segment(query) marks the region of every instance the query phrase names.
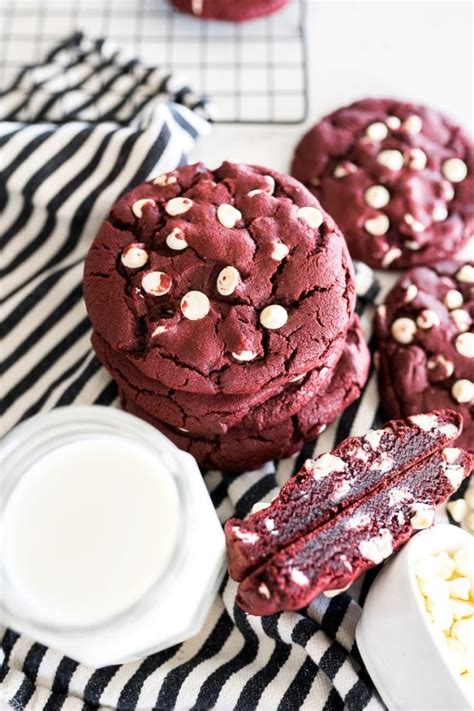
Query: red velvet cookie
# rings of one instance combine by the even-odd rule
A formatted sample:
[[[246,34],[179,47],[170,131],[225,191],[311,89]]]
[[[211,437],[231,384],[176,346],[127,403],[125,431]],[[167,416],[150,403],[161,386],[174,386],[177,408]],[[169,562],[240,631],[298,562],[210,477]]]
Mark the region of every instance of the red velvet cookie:
[[[404,268],[419,264],[428,264],[454,256],[474,232],[474,213],[472,196],[474,192],[474,163],[472,143],[461,128],[436,111],[419,105],[388,99],[366,99],[342,108],[327,116],[305,135],[297,147],[292,166],[292,174],[309,187],[337,222],[346,237],[352,256],[378,268]]]
[[[354,282],[352,266],[342,234],[314,197],[300,183],[285,175],[259,167],[227,163],[212,172],[200,164],[185,167],[140,185],[118,201],[92,244],[85,263],[84,296],[94,329],[114,351],[125,354],[130,363],[147,377],[173,389],[204,394],[251,394],[264,387],[282,385],[315,368],[322,370],[341,356],[354,307]]]
[[[388,416],[399,417],[426,411],[435,408],[456,408],[464,419],[464,428],[457,444],[474,452],[474,265],[450,261],[427,267],[417,267],[405,273],[389,293],[384,305],[378,307],[375,322],[380,357],[379,378],[380,390],[383,395],[383,406]]]
[[[322,591],[339,592],[347,588],[365,571],[381,563],[419,531],[432,526],[436,507],[446,501],[473,468],[473,457],[461,449],[447,448],[415,463],[387,486],[381,486],[322,526],[310,532],[276,554],[242,581],[239,586],[236,600],[241,608],[253,615],[269,615],[279,611],[301,609]]]
[[[194,436],[208,437],[225,434],[231,428],[237,426],[252,429],[267,429],[297,414],[299,428],[307,440],[316,435],[322,425],[331,421],[351,402],[358,396],[367,378],[370,356],[361,331],[359,319],[356,315],[349,331],[343,353],[333,370],[326,369],[327,373],[315,370],[278,390],[262,389],[254,394],[246,396],[216,395],[200,395],[167,389],[158,383],[144,377],[140,372],[132,368],[125,358],[113,352],[97,334],[93,335],[92,341],[98,357],[117,383],[128,400],[132,400],[142,409],[153,417],[175,428],[188,431]]]
[[[462,428],[462,417],[452,410],[440,410],[427,415],[414,416],[406,420],[392,420],[378,430],[370,430],[364,437],[350,437],[337,446],[331,454],[323,454],[314,459],[308,459],[301,470],[284,485],[276,499],[266,508],[251,514],[246,520],[230,519],[225,524],[229,573],[234,580],[241,581],[251,572],[280,550],[311,531],[321,526],[340,512],[359,501],[378,486],[395,478],[414,461],[430,455],[437,450],[446,446],[460,435]]]
[[[345,350],[327,386],[317,393],[300,411],[295,413],[293,400],[299,401],[304,388],[295,384],[290,390],[249,411],[248,415],[237,425],[228,430],[225,435],[215,435],[211,437],[197,437],[194,433],[179,431],[151,414],[141,406],[142,401],[128,390],[121,389],[122,404],[124,409],[148,421],[159,429],[182,449],[190,452],[202,467],[234,472],[257,468],[267,461],[289,456],[298,450],[304,442],[314,438],[335,418],[358,397],[367,377],[369,362],[369,353],[358,325],[349,334]]]
[[[172,5],[182,11],[203,19],[213,19],[239,22],[253,19],[273,13],[285,5],[289,0],[170,0]]]

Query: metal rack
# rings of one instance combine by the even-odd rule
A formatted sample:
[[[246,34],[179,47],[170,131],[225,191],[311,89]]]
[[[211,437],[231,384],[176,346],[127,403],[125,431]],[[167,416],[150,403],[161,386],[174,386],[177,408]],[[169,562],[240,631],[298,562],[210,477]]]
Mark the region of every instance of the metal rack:
[[[80,30],[92,37],[105,36],[118,45],[130,48],[147,63],[184,76],[197,93],[209,95],[217,107],[217,121],[225,123],[297,124],[305,120],[308,110],[308,85],[305,28],[305,0],[291,0],[282,10],[268,17],[240,24],[200,20],[174,11],[166,0],[4,0],[0,5],[0,31],[2,39],[0,53],[0,85],[5,88],[21,66],[35,63],[56,43],[75,30]]]

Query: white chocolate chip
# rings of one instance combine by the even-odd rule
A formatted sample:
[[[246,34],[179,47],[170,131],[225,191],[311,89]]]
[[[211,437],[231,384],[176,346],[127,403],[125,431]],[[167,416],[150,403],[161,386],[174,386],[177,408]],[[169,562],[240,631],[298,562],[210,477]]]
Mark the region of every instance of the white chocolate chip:
[[[364,196],[366,204],[375,209],[379,209],[386,206],[390,200],[390,194],[386,187],[379,185],[373,185],[366,189]]]
[[[334,178],[338,179],[348,176],[346,175],[354,174],[357,170],[357,165],[347,161],[343,163],[336,166],[333,173]]]
[[[300,207],[297,211],[297,217],[307,223],[311,227],[315,229],[319,227],[323,223],[324,219],[323,214],[318,208],[309,206],[307,207]]]
[[[301,571],[297,569],[293,569],[290,575],[293,582],[299,586],[306,586],[309,584],[309,580],[307,576]]]
[[[450,182],[446,180],[443,180],[440,185],[442,194],[442,197],[448,202],[449,202],[454,199],[455,194],[455,192],[454,188]]]
[[[151,182],[160,186],[166,186],[174,184],[177,182],[177,178],[172,175],[162,174],[158,176]]]
[[[441,222],[447,219],[448,215],[448,210],[446,206],[442,204],[437,204],[433,209],[432,214],[432,218],[434,222]]]
[[[470,484],[465,492],[464,496],[464,500],[466,504],[470,509],[474,509],[474,479]]]
[[[474,284],[474,266],[468,264],[464,264],[456,274],[456,279],[460,282]]]
[[[412,115],[408,117],[403,121],[403,127],[409,134],[414,135],[419,134],[422,129],[422,121],[420,117],[416,115]]]
[[[371,520],[370,514],[357,514],[357,515],[350,517],[345,524],[345,527],[350,530],[357,529],[361,529],[366,527],[370,524]]]
[[[387,118],[386,122],[388,126],[391,130],[395,130],[399,129],[401,125],[401,121],[399,117],[392,115]]]
[[[288,322],[288,313],[286,309],[280,305],[276,304],[272,304],[264,308],[260,314],[260,321],[261,325],[268,329],[275,330],[283,327]]]
[[[234,228],[237,223],[242,219],[242,215],[240,211],[231,205],[225,203],[220,205],[217,209],[217,218],[221,224],[225,227],[230,228]]]
[[[259,540],[259,536],[257,533],[248,531],[242,531],[239,526],[232,526],[232,531],[239,540],[248,545],[252,545]]]
[[[452,182],[456,183],[461,182],[466,178],[468,171],[467,166],[464,161],[459,158],[450,158],[443,162],[441,170],[445,178]]]
[[[403,489],[399,489],[395,488],[389,492],[389,506],[391,507],[395,506],[400,503],[404,502],[413,498],[411,493]]]
[[[382,122],[377,121],[367,126],[365,135],[370,139],[374,141],[382,141],[387,137],[388,133],[388,129],[386,125]]]
[[[359,547],[360,552],[365,558],[376,564],[380,563],[392,553],[393,547],[392,535],[388,529],[381,529],[380,534],[377,536],[365,541],[360,542]]]
[[[210,303],[208,297],[200,291],[192,290],[183,296],[180,306],[183,315],[186,318],[193,321],[202,319],[210,312]]]
[[[325,453],[313,460],[309,460],[307,463],[308,468],[312,471],[315,481],[323,478],[334,472],[343,472],[346,468],[346,463],[341,458],[329,453]]]
[[[470,332],[465,332],[460,334],[456,338],[455,343],[455,347],[458,353],[464,357],[469,358],[469,359],[474,358],[474,333]]]
[[[187,241],[181,236],[183,232],[180,228],[176,227],[167,235],[166,239],[166,243],[169,248],[176,251],[180,251],[185,249],[188,245]]]
[[[236,360],[240,362],[247,362],[252,360],[258,355],[254,351],[244,350],[240,352],[232,352],[232,357]]]
[[[217,291],[222,295],[227,296],[233,294],[240,281],[240,275],[237,269],[232,266],[228,266],[221,270],[217,278]]]
[[[464,309],[455,309],[450,313],[450,317],[454,322],[457,328],[461,333],[468,330],[471,324],[471,317],[469,313]]]
[[[461,453],[460,449],[456,447],[447,447],[442,450],[443,457],[448,464],[454,464],[458,459]]]
[[[383,150],[378,154],[377,158],[377,162],[387,168],[394,171],[398,171],[402,169],[404,162],[404,158],[401,152],[397,150]]]
[[[466,548],[462,548],[455,552],[453,557],[455,568],[461,575],[471,577],[473,576],[474,564],[474,559],[471,552]]]
[[[264,522],[264,524],[267,530],[271,532],[272,531],[275,529],[275,524],[273,519],[271,518],[267,518]]]
[[[382,428],[383,429],[372,430],[368,430],[363,439],[368,443],[373,451],[376,451],[379,446],[380,442],[382,438],[388,431],[388,429]]]
[[[454,399],[460,404],[464,403],[469,402],[474,399],[474,383],[466,378],[461,378],[461,380],[456,380],[451,389],[451,393]]]
[[[121,257],[121,262],[126,268],[133,269],[138,269],[144,266],[148,261],[149,257],[147,252],[144,248],[144,245],[140,243],[130,243],[123,251]]]
[[[168,330],[166,326],[162,325],[158,325],[154,330],[151,335],[154,337],[160,335]]]
[[[180,197],[176,197],[171,199],[166,203],[165,208],[166,212],[171,216],[177,216],[185,213],[192,207],[193,203],[192,199]]]
[[[404,241],[403,246],[407,249],[408,249],[412,251],[417,251],[421,249],[421,245],[417,242],[412,240],[406,240],[408,241]]]
[[[401,317],[394,321],[391,327],[391,334],[396,341],[403,344],[409,344],[413,342],[417,330],[415,322],[411,319],[406,317]]]
[[[381,262],[381,267],[386,268],[392,264],[395,260],[399,258],[402,254],[401,250],[399,248],[393,247],[386,252]]]
[[[261,596],[267,598],[265,599],[270,599],[271,595],[268,587],[264,583],[260,583],[258,587],[258,591]]]
[[[464,302],[463,296],[461,292],[455,289],[450,289],[446,294],[443,301],[446,306],[449,310],[452,310],[460,308]]]
[[[440,426],[439,429],[440,432],[450,439],[452,439],[458,434],[458,429],[456,425],[447,423]]]
[[[272,259],[278,262],[280,262],[287,257],[289,253],[289,249],[284,243],[280,242],[274,242],[273,245],[271,256]]]
[[[460,577],[453,580],[448,581],[448,584],[450,597],[457,598],[463,600],[468,600],[470,596],[470,591],[471,583],[469,579],[465,577]],[[474,618],[473,621],[474,624]]]
[[[422,503],[418,504],[413,504],[411,508],[414,514],[410,519],[410,524],[413,529],[418,530],[429,528],[434,522],[435,511],[433,507]]]
[[[247,194],[248,197],[252,197],[261,194],[265,194],[265,191],[261,189],[254,189],[250,191]]]
[[[438,424],[438,420],[436,415],[426,414],[412,415],[408,419],[414,424],[424,431],[429,432],[436,428]]]
[[[443,468],[445,475],[449,481],[454,491],[458,489],[463,479],[464,475],[464,470],[461,465],[451,464],[445,464]]]
[[[389,219],[385,214],[381,214],[374,218],[371,218],[365,221],[364,226],[365,230],[370,234],[374,236],[381,236],[387,233],[390,225]]]
[[[267,187],[265,191],[268,195],[273,195],[275,188],[275,181],[273,177],[269,175],[266,175],[265,178],[267,182]]]
[[[406,305],[406,303],[410,303],[415,299],[418,294],[418,290],[417,286],[413,284],[409,284],[406,288],[405,295],[403,301]]]
[[[404,221],[411,227],[413,231],[419,233],[425,231],[425,226],[419,221],[414,218],[410,213],[406,213],[404,216]]]
[[[143,208],[146,204],[151,206],[156,205],[152,199],[141,199],[133,203],[132,207],[132,211],[135,216],[140,219],[143,215]]]
[[[146,293],[159,297],[163,296],[170,291],[172,284],[172,278],[164,272],[158,271],[146,273],[141,282],[141,286]]]
[[[453,520],[459,523],[464,519],[467,513],[468,509],[467,505],[464,499],[461,498],[448,502],[447,509]]]
[[[424,309],[418,316],[416,321],[417,325],[420,329],[427,330],[431,329],[432,327],[436,327],[440,325],[440,320],[438,316],[434,311],[428,309]]]
[[[430,357],[427,362],[427,366],[428,370],[433,370],[437,369],[442,371],[443,377],[442,379],[447,379],[453,374],[454,370],[454,364],[443,356],[442,354],[438,354]]]
[[[408,165],[411,169],[421,171],[426,167],[427,163],[427,157],[425,153],[422,149],[418,148],[412,148],[409,152],[407,161]]]

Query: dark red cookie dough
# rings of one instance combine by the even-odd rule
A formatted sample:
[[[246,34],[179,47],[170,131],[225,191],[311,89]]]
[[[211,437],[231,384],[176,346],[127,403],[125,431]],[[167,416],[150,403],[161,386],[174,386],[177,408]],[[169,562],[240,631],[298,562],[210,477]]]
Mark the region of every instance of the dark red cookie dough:
[[[273,13],[285,5],[289,0],[170,0],[172,5],[182,11],[203,19],[213,19],[237,22],[253,19]]]
[[[398,417],[427,411],[434,408],[455,408],[463,417],[464,429],[457,443],[470,451],[474,450],[474,265],[449,260],[430,267],[417,267],[405,273],[391,290],[382,306],[378,307],[375,322],[379,353],[379,382],[383,408],[388,416]]]
[[[306,439],[316,436],[321,426],[333,420],[351,402],[357,397],[367,378],[370,356],[361,331],[359,319],[356,315],[348,333],[343,353],[335,367],[325,373],[314,370],[296,381],[285,386],[277,391],[264,389],[250,396],[200,395],[170,390],[144,377],[140,372],[132,369],[123,357],[118,356],[94,333],[92,340],[97,355],[125,395],[153,417],[177,429],[183,429],[196,436],[212,437],[217,434],[224,434],[231,428],[237,426],[252,429],[267,429],[297,414],[299,428]]]
[[[370,430],[364,437],[350,437],[337,446],[331,454],[323,454],[316,458],[306,460],[301,470],[284,485],[278,495],[268,507],[252,514],[245,520],[229,519],[225,526],[229,572],[233,579],[239,581],[277,552],[310,531],[324,524],[338,513],[357,502],[373,489],[397,476],[414,462],[448,445],[458,437],[462,428],[462,417],[453,410],[442,410],[404,420],[392,420],[377,430]]]
[[[243,580],[239,586],[236,599],[241,608],[253,615],[269,615],[280,611],[300,609],[322,592],[340,592],[352,584],[363,572],[381,563],[419,531],[432,526],[436,508],[450,496],[472,469],[473,457],[463,450],[452,447],[437,451],[406,469],[386,486],[376,488],[360,501],[347,508],[323,525],[311,531],[277,553]]]
[[[174,389],[195,393],[249,394],[267,386],[279,386],[315,368],[322,370],[341,356],[354,307],[354,283],[352,266],[342,234],[314,197],[299,183],[290,177],[259,167],[227,163],[211,172],[201,164],[185,167],[134,188],[117,203],[95,239],[85,262],[84,293],[87,308],[95,330],[113,350],[123,354],[145,376]]]
[[[376,268],[404,268],[419,264],[428,264],[454,256],[474,232],[474,163],[472,142],[461,128],[436,111],[420,105],[388,99],[366,99],[342,108],[327,116],[305,135],[297,147],[292,166],[292,174],[309,187],[336,221],[345,235],[352,256]]]
[[[191,453],[202,467],[234,472],[257,468],[267,461],[291,455],[301,447],[303,442],[314,438],[349,405],[358,397],[367,377],[370,357],[357,320],[349,334],[344,352],[326,387],[319,391],[296,413],[293,400],[300,402],[305,390],[296,384],[290,388],[290,393],[285,391],[252,410],[238,425],[231,428],[223,436],[197,437],[194,433],[180,431],[159,419],[142,407],[143,401],[127,388],[121,388],[121,396],[124,409],[148,421],[162,431],[179,447]]]

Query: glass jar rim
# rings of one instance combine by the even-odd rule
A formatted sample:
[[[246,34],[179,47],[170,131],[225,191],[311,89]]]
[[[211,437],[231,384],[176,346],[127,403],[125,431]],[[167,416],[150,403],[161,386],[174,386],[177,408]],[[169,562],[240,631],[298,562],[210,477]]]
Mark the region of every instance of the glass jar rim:
[[[187,453],[183,452],[151,425],[128,413],[114,408],[97,405],[86,406],[78,405],[58,408],[45,413],[40,413],[21,423],[7,434],[0,445],[1,484],[0,511],[0,523],[10,498],[17,485],[28,472],[32,464],[60,447],[92,437],[96,439],[109,436],[124,437],[145,448],[150,453],[165,460],[168,475],[172,477],[177,492],[180,517],[178,524],[178,533],[165,568],[143,595],[123,610],[94,624],[64,625],[41,621],[37,615],[28,615],[7,604],[8,575],[1,562],[4,591],[0,605],[11,618],[20,617],[39,630],[80,635],[107,629],[123,622],[127,622],[146,613],[156,602],[160,595],[164,592],[183,563],[186,535],[189,530],[190,504],[182,476],[183,458],[191,459]],[[33,453],[36,457],[31,461]]]

